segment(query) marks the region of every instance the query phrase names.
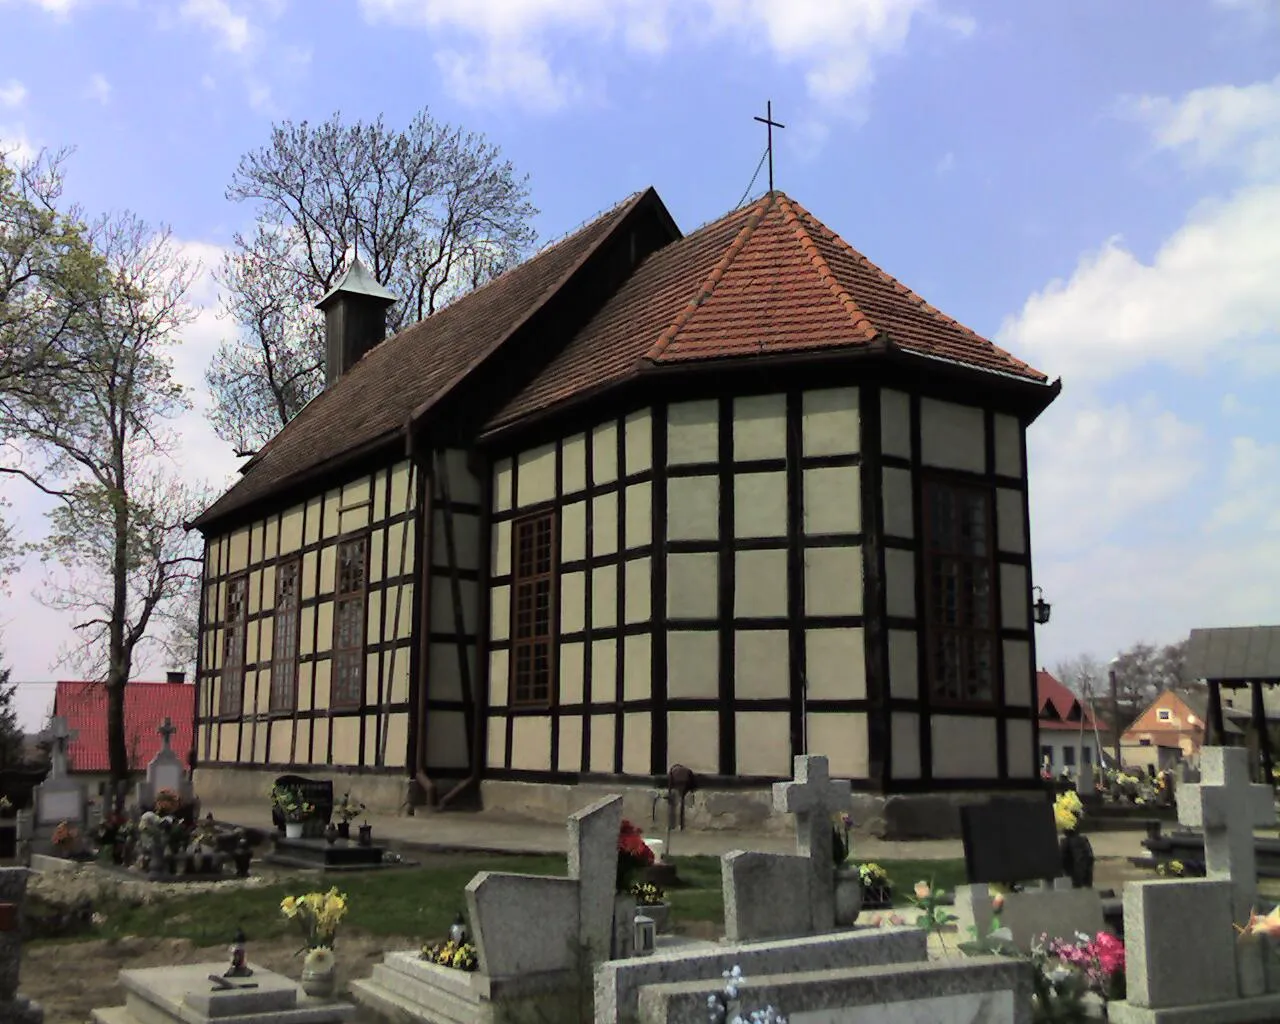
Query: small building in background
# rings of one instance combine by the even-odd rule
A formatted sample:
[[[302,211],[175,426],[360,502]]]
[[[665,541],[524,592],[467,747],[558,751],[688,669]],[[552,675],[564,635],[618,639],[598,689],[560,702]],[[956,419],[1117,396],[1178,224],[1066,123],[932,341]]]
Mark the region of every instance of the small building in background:
[[[1165,690],[1139,715],[1121,737],[1122,759],[1125,765],[1162,770],[1172,767],[1182,760],[1198,764],[1199,752],[1205,742],[1205,728],[1210,716],[1208,692],[1202,688]],[[1256,747],[1247,690],[1244,694],[1227,693],[1222,697],[1223,733],[1220,745]],[[1268,720],[1274,714],[1268,709]]]
[[[142,775],[150,761],[162,747],[162,740],[158,729],[167,716],[176,728],[170,746],[187,767],[192,746],[195,686],[186,682],[184,672],[170,672],[166,682],[130,681],[125,688],[125,734],[131,775]],[[107,725],[107,690],[104,683],[89,681],[59,681],[56,686],[53,714],[64,717],[76,737],[68,744],[68,767],[71,774],[84,780],[91,795],[102,795],[110,778]]]
[[[1037,672],[1039,754],[1042,773],[1046,771],[1055,776],[1064,772],[1073,777],[1077,774],[1080,765],[1100,765],[1098,735],[1099,725],[1092,712],[1074,693],[1044,668]]]

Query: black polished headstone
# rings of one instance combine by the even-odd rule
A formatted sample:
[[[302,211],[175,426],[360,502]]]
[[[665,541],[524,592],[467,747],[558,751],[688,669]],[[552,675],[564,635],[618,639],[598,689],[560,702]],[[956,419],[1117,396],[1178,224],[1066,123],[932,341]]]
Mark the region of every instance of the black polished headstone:
[[[963,806],[960,812],[967,881],[971,883],[1011,883],[1053,879],[1062,875],[1062,862],[1052,805],[1042,800],[995,799],[985,803]]]
[[[332,817],[334,806],[334,793],[332,779],[312,779],[296,775],[282,775],[275,780],[275,786],[292,788],[297,792],[302,800],[313,805],[316,809],[314,814],[306,823],[305,836],[320,836]],[[272,822],[278,830],[283,831],[285,822],[282,813],[273,805],[272,810]]]

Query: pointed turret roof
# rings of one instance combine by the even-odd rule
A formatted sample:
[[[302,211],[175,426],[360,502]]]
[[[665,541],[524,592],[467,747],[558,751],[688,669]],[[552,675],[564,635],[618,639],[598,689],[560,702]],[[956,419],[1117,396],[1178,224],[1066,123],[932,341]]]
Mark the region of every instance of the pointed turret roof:
[[[317,308],[324,310],[338,294],[348,294],[361,295],[381,299],[389,304],[399,300],[396,296],[376,280],[357,256],[336,283],[317,304]]]

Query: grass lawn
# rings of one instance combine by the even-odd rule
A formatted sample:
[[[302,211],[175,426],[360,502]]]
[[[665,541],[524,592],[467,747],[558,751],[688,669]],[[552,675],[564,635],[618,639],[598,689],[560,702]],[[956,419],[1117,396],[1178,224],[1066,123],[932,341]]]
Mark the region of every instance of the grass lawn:
[[[108,939],[130,935],[189,939],[200,946],[220,942],[241,926],[253,940],[288,936],[296,927],[279,914],[279,902],[286,896],[334,886],[348,895],[349,911],[343,926],[370,934],[432,940],[444,936],[458,911],[465,911],[464,887],[478,871],[487,870],[563,876],[567,866],[562,856],[459,855],[429,856],[426,867],[359,874],[301,878],[292,884],[194,894],[143,906],[121,904],[96,907],[106,918],[96,935]],[[724,923],[719,857],[675,857],[683,887],[669,893],[673,922],[704,922],[718,929]],[[895,902],[903,902],[917,879],[951,890],[964,880],[963,860],[923,861],[880,861],[895,885]]]

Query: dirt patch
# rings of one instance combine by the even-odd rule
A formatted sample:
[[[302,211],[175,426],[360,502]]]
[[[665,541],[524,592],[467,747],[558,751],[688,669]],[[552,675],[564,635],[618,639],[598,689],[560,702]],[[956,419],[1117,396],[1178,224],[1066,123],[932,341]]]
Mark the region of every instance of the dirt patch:
[[[46,1024],[86,1024],[93,1008],[123,1005],[126,996],[118,983],[119,970],[208,962],[229,964],[227,946],[197,948],[188,940],[132,937],[116,940],[93,940],[71,943],[50,943],[28,946],[24,952],[19,992],[43,1005]],[[413,947],[412,940],[367,936],[345,931],[339,945],[340,989],[351,979],[367,978],[386,951]],[[303,962],[296,955],[298,944],[296,938],[284,940],[264,941],[249,945],[250,962],[289,977],[300,977]]]

